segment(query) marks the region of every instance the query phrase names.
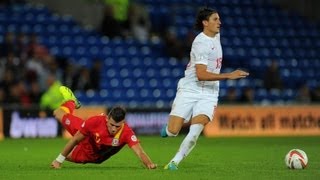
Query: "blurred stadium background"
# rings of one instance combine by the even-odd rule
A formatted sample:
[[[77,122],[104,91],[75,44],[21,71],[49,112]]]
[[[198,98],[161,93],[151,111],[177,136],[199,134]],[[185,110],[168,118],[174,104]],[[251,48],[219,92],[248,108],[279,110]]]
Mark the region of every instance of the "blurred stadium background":
[[[196,0],[157,0],[113,1],[128,3],[139,3],[147,13],[151,24],[150,35],[146,40],[140,40],[134,37],[130,31],[121,36],[109,37],[100,31],[106,1],[92,0],[72,0],[68,1],[58,0],[26,0],[8,1],[2,0],[0,7],[1,81],[1,99],[4,136],[19,137],[36,137],[40,134],[27,129],[36,126],[31,124],[23,126],[20,121],[13,127],[14,117],[31,117],[39,115],[38,109],[42,110],[41,96],[49,87],[45,83],[52,73],[55,79],[73,88],[77,96],[85,107],[123,105],[129,109],[128,121],[141,133],[156,133],[166,121],[169,109],[175,94],[178,79],[183,76],[185,67],[188,62],[188,54],[176,55],[168,54],[168,45],[164,34],[169,33],[176,38],[175,41],[187,46],[186,50],[195,33],[191,30],[198,7],[208,6],[218,9],[222,22],[221,37],[224,55],[222,71],[227,72],[239,68],[247,70],[251,73],[248,78],[237,81],[221,81],[220,105],[228,104],[237,105],[230,108],[230,112],[244,104],[249,105],[248,109],[242,109],[245,113],[251,107],[262,107],[284,106],[288,108],[278,116],[291,112],[290,106],[298,106],[310,116],[304,123],[311,124],[315,134],[320,135],[319,123],[320,115],[313,109],[309,111],[308,107],[316,107],[320,100],[320,25],[320,13],[314,8],[319,7],[319,1],[253,0],[212,0],[208,1]],[[268,88],[264,82],[268,68],[274,60],[278,64],[281,86]],[[250,89],[250,100],[242,100],[242,94],[246,89]],[[38,48],[31,50],[27,43],[36,38],[35,43]],[[97,86],[78,85],[95,80],[99,80]],[[20,125],[24,130],[14,133],[9,130]],[[97,61],[101,69],[90,73]],[[13,37],[12,43],[6,43],[8,33]],[[10,82],[6,81],[7,74],[13,75]],[[232,89],[235,99],[228,99]],[[33,83],[39,88],[33,93]],[[23,37],[22,44],[18,43],[19,37]],[[53,134],[43,136],[57,136]],[[20,45],[25,46],[19,49]]]

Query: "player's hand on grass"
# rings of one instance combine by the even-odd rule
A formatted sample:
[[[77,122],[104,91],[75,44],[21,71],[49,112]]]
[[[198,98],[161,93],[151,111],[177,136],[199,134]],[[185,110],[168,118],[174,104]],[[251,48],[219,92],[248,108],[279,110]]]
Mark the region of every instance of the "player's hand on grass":
[[[156,169],[157,168],[157,164],[156,164],[150,163],[152,164],[148,164],[147,167],[149,169]]]
[[[56,160],[54,160],[51,164],[51,168],[56,169],[60,169],[61,167],[61,163]]]

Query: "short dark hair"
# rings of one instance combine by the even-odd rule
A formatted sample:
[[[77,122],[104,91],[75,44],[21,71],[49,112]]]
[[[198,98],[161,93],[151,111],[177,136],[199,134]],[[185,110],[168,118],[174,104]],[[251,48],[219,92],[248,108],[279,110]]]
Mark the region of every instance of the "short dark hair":
[[[198,12],[196,19],[196,21],[194,27],[196,30],[201,31],[203,30],[203,26],[202,21],[205,20],[209,20],[209,18],[212,14],[217,13],[218,13],[217,10],[211,8],[205,7],[206,8],[201,8]]]
[[[126,114],[126,110],[123,107],[117,106],[113,108],[112,108],[109,113],[108,116],[109,117],[111,117],[115,122],[119,122],[125,119]]]

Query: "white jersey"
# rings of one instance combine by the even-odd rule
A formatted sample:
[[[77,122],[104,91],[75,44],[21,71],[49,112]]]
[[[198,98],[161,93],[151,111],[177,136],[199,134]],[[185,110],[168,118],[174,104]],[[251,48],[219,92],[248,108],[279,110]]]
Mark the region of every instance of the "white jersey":
[[[220,72],[222,61],[222,49],[220,39],[220,34],[218,34],[214,37],[210,37],[206,35],[202,32],[202,33],[198,34],[194,40],[192,44],[190,55],[190,61],[185,71],[185,77],[182,78],[179,83],[179,88],[180,88],[192,91],[211,94],[218,97],[219,91],[219,81],[199,81],[196,74],[195,64],[202,64],[207,66],[207,71],[214,73],[219,74]]]
[[[203,33],[198,34],[192,44],[190,55],[190,61],[185,71],[185,76],[179,80],[177,89],[177,93],[172,105],[172,109],[170,115],[181,117],[187,122],[193,117],[201,114],[207,116],[212,122],[216,106],[218,102],[219,88],[219,81],[199,81],[196,74],[195,64],[202,64],[207,66],[207,71],[210,72],[219,74],[220,72],[222,60],[222,49],[220,41],[220,34],[218,34],[214,37],[209,37]]]

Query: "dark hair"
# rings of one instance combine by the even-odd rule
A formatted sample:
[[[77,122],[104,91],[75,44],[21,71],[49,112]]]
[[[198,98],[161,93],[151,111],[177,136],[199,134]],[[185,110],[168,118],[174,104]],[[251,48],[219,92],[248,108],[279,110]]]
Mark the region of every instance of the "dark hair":
[[[206,8],[201,8],[198,12],[196,19],[196,21],[194,27],[197,30],[201,31],[203,30],[203,26],[202,21],[205,20],[209,20],[209,18],[212,14],[217,13],[219,13],[214,9],[210,9],[212,8],[204,7]]]
[[[125,119],[126,114],[126,110],[122,107],[119,106],[112,108],[110,111],[108,116],[112,118],[115,122],[119,122]]]

